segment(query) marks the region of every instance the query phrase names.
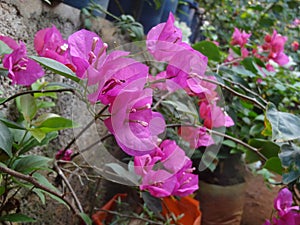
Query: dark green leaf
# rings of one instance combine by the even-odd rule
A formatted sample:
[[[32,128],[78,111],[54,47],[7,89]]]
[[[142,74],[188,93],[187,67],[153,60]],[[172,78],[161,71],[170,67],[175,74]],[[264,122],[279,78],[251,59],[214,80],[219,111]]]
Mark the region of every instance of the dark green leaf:
[[[221,58],[220,52],[218,48],[213,42],[209,41],[200,41],[202,42],[195,43],[193,46],[194,49],[200,52],[204,55],[208,57],[209,60],[212,60],[218,62],[222,59]]]
[[[11,133],[7,126],[1,122],[0,123],[0,149],[1,149],[10,157],[12,157],[12,148],[13,138]]]
[[[299,127],[300,129],[300,118],[293,114],[284,112],[277,111],[277,110],[274,104],[270,103],[269,103],[267,107],[266,116],[267,120],[270,122],[272,129],[272,140],[276,140],[278,142],[291,141],[300,138]]]
[[[279,155],[282,165],[285,169],[283,176],[283,182],[287,184],[288,183],[292,182],[300,177],[300,148],[294,144],[283,144],[281,147],[281,152]]]
[[[45,138],[40,142],[39,142],[34,138],[29,139],[23,146],[21,150],[20,149],[20,154],[23,154],[29,151],[33,148],[37,146],[41,146],[46,145],[52,140],[56,138],[58,136],[58,132],[56,131],[48,133],[47,133]]]
[[[48,164],[52,159],[43,156],[35,155],[27,155],[19,158],[15,161],[12,167],[15,170],[19,172],[25,173],[27,174],[35,170],[48,168]]]
[[[15,222],[24,222],[22,223],[29,222],[36,222],[36,220],[25,215],[17,213],[13,214],[11,214],[2,216],[0,217],[0,221]]]
[[[280,150],[280,147],[276,144],[273,142],[263,139],[250,139],[248,144],[256,148],[267,158],[277,157]],[[257,154],[256,154],[253,152],[248,150],[246,153],[246,157],[245,159],[247,163],[252,163],[260,160],[260,159]]]
[[[60,193],[57,188],[48,181],[42,174],[38,173],[34,173],[32,176],[41,184],[58,193]]]
[[[52,71],[65,77],[71,79],[76,82],[79,82],[80,80],[75,74],[72,70],[63,64],[55,60],[49,58],[33,56],[30,56],[30,59],[31,58]]]
[[[259,134],[263,131],[264,127],[264,125],[260,123],[259,124],[255,124],[251,127],[249,132],[251,136],[255,136]]]
[[[22,125],[15,122],[9,120],[3,117],[0,117],[0,121],[6,125],[7,127],[15,129],[25,130],[27,129],[22,126]]]
[[[283,170],[280,159],[277,157],[273,157],[269,159],[268,159],[264,165],[263,167],[268,170],[276,173],[280,175],[282,175]]]

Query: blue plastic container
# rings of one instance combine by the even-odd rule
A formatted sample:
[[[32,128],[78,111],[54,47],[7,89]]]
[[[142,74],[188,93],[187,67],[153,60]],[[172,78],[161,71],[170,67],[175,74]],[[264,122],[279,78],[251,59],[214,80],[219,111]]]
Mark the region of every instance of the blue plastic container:
[[[157,8],[154,3],[154,0],[142,0],[142,5],[139,17],[138,16],[138,20],[144,27],[144,31],[146,35],[150,29],[160,23],[163,14],[166,1],[167,0],[160,0],[160,7]]]
[[[187,26],[191,27],[191,25],[193,18],[195,10],[194,11],[193,5],[195,4],[194,1],[195,0],[182,0],[178,5],[176,13],[176,16],[179,18],[180,22],[184,22],[188,25]]]
[[[171,12],[175,15],[178,4],[178,0],[164,0],[166,1],[164,6],[163,13],[161,18],[161,22],[166,22],[169,16],[170,11]]]

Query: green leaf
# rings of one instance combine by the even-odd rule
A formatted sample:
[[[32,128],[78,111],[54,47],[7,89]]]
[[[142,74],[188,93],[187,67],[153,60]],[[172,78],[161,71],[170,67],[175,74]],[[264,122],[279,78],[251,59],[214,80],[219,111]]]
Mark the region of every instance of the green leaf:
[[[116,163],[107,163],[109,164],[105,164],[105,166],[111,168],[114,172],[120,176],[120,178],[123,178],[127,183],[130,182],[135,185],[138,184],[138,179],[139,179],[136,173],[134,173],[130,172],[118,164]]]
[[[29,131],[34,138],[39,142],[40,142],[44,139],[46,135],[45,132],[44,133],[41,129],[37,128],[33,128],[29,129]]]
[[[263,139],[250,139],[248,143],[252,146],[256,148],[267,158],[277,157],[279,152],[280,152],[280,147],[276,144],[274,142]],[[260,160],[260,159],[257,154],[256,154],[253,152],[248,150],[247,152],[246,150],[246,157],[245,159],[247,163],[252,163]]]
[[[236,148],[236,146],[237,146],[235,142],[231,140],[224,140],[222,144],[224,145],[232,148]]]
[[[255,136],[259,134],[263,131],[264,127],[264,125],[260,123],[259,124],[255,124],[251,127],[249,132],[251,136]]]
[[[15,171],[21,172],[25,174],[29,174],[31,172],[35,170],[42,169],[48,169],[49,165],[48,164],[52,159],[43,156],[35,155],[25,155],[27,156],[22,156],[15,161],[12,166],[12,169],[17,170]]]
[[[22,223],[29,222],[36,222],[36,220],[25,215],[17,213],[13,214],[11,214],[2,216],[0,217],[0,221],[15,222],[24,222]]]
[[[58,74],[59,74],[74,81],[78,83],[80,80],[75,74],[72,70],[63,64],[55,60],[43,57],[34,56],[30,56],[30,58],[31,58],[47,68]]]
[[[212,60],[218,62],[221,60],[221,57],[219,49],[213,42],[209,41],[200,41],[202,42],[195,43],[192,47],[196,50],[200,52],[204,55],[208,57],[209,60]]]
[[[293,114],[284,112],[277,111],[276,107],[273,103],[269,103],[267,107],[266,113],[266,117],[270,124],[271,124],[272,130],[272,140],[279,142],[291,141],[300,138],[300,134],[299,130],[300,124],[300,118]]]
[[[58,136],[58,132],[56,131],[52,131],[54,132],[47,133],[45,138],[40,142],[39,142],[34,138],[29,139],[23,146],[21,150],[20,149],[20,154],[23,154],[29,151],[33,148],[37,146],[39,146],[48,145],[50,141],[54,139]]]
[[[5,186],[3,185],[4,186],[0,186],[0,198],[5,192]],[[1,182],[0,181],[0,183],[1,183]]]
[[[37,108],[35,100],[33,96],[29,94],[25,94],[27,95],[23,95],[19,97],[18,96],[19,102],[19,107],[20,111],[23,115],[25,120],[28,122],[32,121],[31,120],[35,115],[37,111]]]
[[[55,103],[53,102],[40,101],[36,101],[37,105],[37,106],[39,109],[42,108],[46,108],[55,107]]]
[[[47,132],[56,131],[69,128],[73,128],[78,126],[78,124],[74,123],[72,120],[61,117],[59,115],[51,113],[47,113],[43,114],[39,117],[37,119],[33,124],[43,132]]]
[[[86,214],[84,213],[79,213],[80,216],[86,225],[92,225],[93,223],[92,219]]]
[[[38,173],[34,173],[32,176],[41,184],[58,193],[60,193],[60,191],[47,180],[42,174]]]
[[[9,120],[3,117],[0,117],[0,121],[6,125],[7,127],[15,129],[26,130],[26,128],[22,126],[22,125],[15,122]]]
[[[12,51],[12,49],[6,44],[2,41],[0,41],[0,56],[4,55],[5,54],[10,54]]]
[[[12,148],[13,138],[11,133],[7,126],[0,122],[0,149],[1,149],[10,157],[12,157]]]
[[[277,157],[273,157],[269,159],[268,159],[264,165],[263,168],[268,169],[268,170],[276,173],[280,175],[282,175],[283,170],[280,159]]]
[[[42,190],[37,188],[33,188],[32,190],[40,199],[43,205],[45,205],[46,201],[45,195],[44,195]]]

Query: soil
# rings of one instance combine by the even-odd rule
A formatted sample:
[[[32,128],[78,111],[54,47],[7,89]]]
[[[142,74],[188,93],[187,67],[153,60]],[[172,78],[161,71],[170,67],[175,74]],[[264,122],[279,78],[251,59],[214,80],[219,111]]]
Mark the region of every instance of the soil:
[[[241,225],[262,225],[266,219],[269,219],[272,213],[273,207],[273,202],[280,188],[278,186],[272,187],[267,187],[266,183],[261,175],[253,175],[252,173],[248,172],[246,176],[246,184],[247,186],[245,196],[245,200],[243,214],[242,221]]]

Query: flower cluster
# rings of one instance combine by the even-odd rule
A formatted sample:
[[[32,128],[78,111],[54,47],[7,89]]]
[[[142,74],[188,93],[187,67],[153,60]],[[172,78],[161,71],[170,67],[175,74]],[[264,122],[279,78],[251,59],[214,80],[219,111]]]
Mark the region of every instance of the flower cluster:
[[[252,49],[252,55],[266,63],[266,69],[269,71],[274,71],[273,63],[277,64],[280,66],[286,65],[289,61],[288,56],[284,52],[284,46],[288,38],[279,34],[274,30],[272,35],[268,34],[264,37],[264,43],[260,46],[257,47],[257,49]],[[236,27],[232,36],[231,45],[235,46],[235,45],[239,46],[241,53],[241,57],[239,57],[230,47],[228,56],[225,62],[231,62],[239,58],[243,59],[251,55],[246,46],[251,36],[252,35],[245,32],[246,31],[241,31]],[[294,44],[293,49],[298,48]]]
[[[192,174],[194,168],[191,167],[192,161],[186,156],[184,151],[180,147],[176,145],[175,141],[169,140],[164,140],[157,149],[150,154],[135,157],[134,160],[135,169],[136,173],[142,177],[142,183],[140,186],[140,190],[148,190],[153,196],[158,197],[164,197],[172,195],[181,196],[185,196],[190,194],[194,192],[198,187],[198,179],[196,175]]]
[[[293,196],[291,192],[286,188],[283,188],[278,194],[274,201],[274,207],[277,211],[277,215],[272,218],[271,220],[272,221],[268,220],[263,224],[266,225],[296,225],[300,224],[300,213],[296,211],[300,210],[299,206],[293,206]]]
[[[108,45],[95,33],[87,30],[76,31],[65,40],[55,26],[38,31],[34,39],[34,47],[39,56],[49,58],[63,64],[71,69],[79,79],[85,82],[87,87],[87,98],[91,104],[100,103],[107,106],[109,114],[104,123],[115,139],[121,149],[129,155],[134,157],[137,172],[142,178],[140,188],[149,191],[153,196],[162,197],[172,195],[184,196],[193,193],[198,187],[198,181],[197,176],[193,174],[192,163],[185,153],[174,141],[167,139],[162,141],[159,135],[163,133],[166,127],[165,119],[163,115],[152,108],[154,93],[153,89],[158,87],[170,93],[181,90],[194,98],[199,110],[199,119],[195,125],[181,127],[178,131],[179,136],[190,144],[191,149],[215,144],[207,130],[215,128],[233,126],[234,122],[218,104],[220,98],[216,90],[218,86],[208,80],[216,81],[214,77],[206,75],[207,58],[182,40],[182,31],[174,25],[174,17],[171,12],[167,22],[159,24],[148,32],[146,41],[147,51],[158,61],[166,64],[165,70],[160,71],[156,74],[150,75],[148,66],[136,60],[129,57],[129,52],[118,50],[107,52]],[[45,74],[39,64],[27,57],[25,43],[18,44],[10,38],[2,36],[1,40],[11,47],[12,53],[4,55],[3,64],[9,71],[9,76],[16,84],[29,86]],[[71,150],[64,151],[60,150],[55,157],[70,161],[72,152]]]

